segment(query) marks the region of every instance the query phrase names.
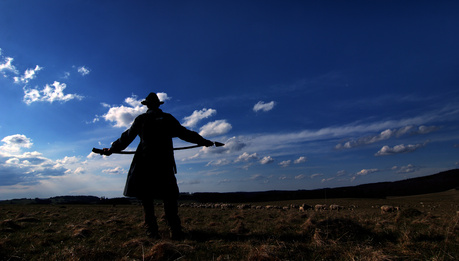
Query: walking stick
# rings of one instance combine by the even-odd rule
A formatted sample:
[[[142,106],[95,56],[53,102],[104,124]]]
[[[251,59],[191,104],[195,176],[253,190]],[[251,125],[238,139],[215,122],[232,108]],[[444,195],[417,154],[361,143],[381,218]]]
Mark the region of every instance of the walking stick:
[[[187,149],[196,148],[204,146],[205,145],[192,145],[194,146],[189,146],[183,147],[173,148],[173,150],[183,150]],[[106,155],[103,149],[94,148],[93,147],[92,152],[102,155]],[[135,154],[135,151],[120,151],[118,152],[111,152],[114,154]],[[220,147],[225,145],[225,144],[218,142],[214,142],[214,146],[216,147]]]

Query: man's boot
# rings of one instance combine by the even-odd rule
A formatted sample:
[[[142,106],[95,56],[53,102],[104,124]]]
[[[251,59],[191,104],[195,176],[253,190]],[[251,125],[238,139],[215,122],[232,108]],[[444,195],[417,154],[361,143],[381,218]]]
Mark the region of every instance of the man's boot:
[[[185,238],[185,234],[182,229],[181,227],[177,228],[172,228],[171,226],[170,232],[170,236],[172,240],[184,240]]]
[[[157,239],[159,238],[158,227],[158,226],[156,222],[157,221],[153,222],[145,223],[145,232],[148,237],[153,239]]]

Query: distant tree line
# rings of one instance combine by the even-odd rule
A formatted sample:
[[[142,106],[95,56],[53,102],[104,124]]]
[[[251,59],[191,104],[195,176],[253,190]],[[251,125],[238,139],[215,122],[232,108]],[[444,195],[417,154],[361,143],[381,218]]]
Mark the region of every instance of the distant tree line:
[[[452,189],[459,189],[459,168],[432,175],[391,182],[384,182],[337,188],[327,188],[312,190],[282,191],[244,192],[222,193],[181,193],[179,201],[210,202],[227,202],[231,203],[246,202],[258,202],[307,199],[338,198],[385,198],[389,196],[402,196],[415,195],[440,192]],[[58,196],[45,199],[25,199],[27,198],[0,201],[0,204],[73,204],[87,204],[124,205],[139,204],[138,200],[134,198],[110,198],[90,196]]]

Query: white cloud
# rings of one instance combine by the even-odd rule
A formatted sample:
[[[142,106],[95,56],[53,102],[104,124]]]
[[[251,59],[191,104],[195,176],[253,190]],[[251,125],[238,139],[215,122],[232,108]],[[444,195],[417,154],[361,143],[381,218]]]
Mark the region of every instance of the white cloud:
[[[118,167],[107,169],[102,170],[103,173],[106,173],[112,175],[117,175],[122,174],[126,171],[123,168],[118,166]]]
[[[337,172],[337,176],[343,176],[347,174],[348,173],[344,170],[341,170]]]
[[[28,82],[36,77],[36,73],[39,71],[43,69],[43,68],[37,65],[36,66],[34,69],[27,69],[24,74],[23,76],[19,77],[14,77],[14,81],[17,83],[23,83],[27,84]]]
[[[303,174],[302,174],[295,176],[296,181],[297,180],[300,180],[305,178],[305,175]]]
[[[410,145],[412,144],[406,145],[402,144],[394,146],[395,147],[384,146],[374,155],[377,156],[382,156],[398,154],[403,153],[408,153],[413,152],[418,149],[426,146],[427,142],[426,142],[422,144],[418,144]]]
[[[168,96],[167,93],[162,92],[158,92],[157,95],[159,100],[162,101],[166,101],[171,99],[172,98]]]
[[[123,105],[114,107],[110,107],[107,113],[102,116],[105,120],[111,122],[115,122],[114,127],[129,127],[137,116],[147,111],[147,107],[142,105],[140,100],[137,100],[137,96],[133,96],[125,99],[125,103],[129,105],[128,107]]]
[[[231,137],[226,141],[224,146],[220,147],[203,147],[202,150],[203,152],[207,153],[211,152],[217,154],[227,153],[231,153],[241,151],[245,146],[246,148],[247,144],[241,140],[235,137]]]
[[[22,148],[31,148],[33,144],[25,135],[18,134],[4,137],[2,141],[4,145],[0,147],[0,161],[5,163],[0,164],[0,186],[12,186],[20,184],[28,185],[35,184],[41,180],[51,177],[62,176],[69,172],[71,170],[65,166],[76,162],[75,157],[67,157],[61,160],[54,161],[45,157],[37,151],[21,153]]]
[[[300,157],[294,161],[294,165],[295,164],[305,163],[307,160],[307,158],[302,156]]]
[[[4,71],[9,71],[15,74],[17,74],[19,73],[16,68],[12,63],[14,59],[10,57],[6,57],[4,61],[4,63],[0,63],[0,71],[6,78],[6,74],[5,76]]]
[[[240,139],[236,137],[231,137],[226,141],[224,146],[220,147],[202,147],[200,151],[197,153],[189,157],[183,158],[182,161],[196,159],[204,155],[221,154],[230,154],[235,153],[240,151],[248,145]]]
[[[258,158],[258,157],[257,153],[250,154],[246,152],[243,153],[243,154],[238,157],[235,161],[236,162],[246,162],[254,160],[257,160]]]
[[[80,100],[84,97],[76,94],[64,94],[65,87],[67,87],[65,83],[61,83],[56,81],[51,85],[46,85],[44,89],[40,90],[36,89],[24,89],[24,102],[29,105],[34,102],[44,101],[47,102],[52,103],[56,101],[62,102],[66,102],[73,99],[77,99]]]
[[[290,166],[291,162],[291,160],[285,160],[287,161],[283,161],[278,164],[282,167],[286,167]]]
[[[417,134],[426,134],[438,130],[438,127],[434,126],[420,126],[416,129],[413,125],[409,125],[396,129],[387,129],[383,131],[378,134],[359,138],[356,140],[352,140],[344,143],[344,144],[341,143],[335,146],[336,149],[348,149],[356,147],[374,143],[392,138],[393,137],[399,137],[406,134],[416,135]]]
[[[268,103],[262,102],[264,101],[259,101],[258,103],[254,105],[253,110],[253,111],[257,112],[261,110],[262,111],[266,112],[272,110],[275,104],[274,100]]]
[[[222,166],[227,165],[231,163],[229,160],[225,159],[217,159],[219,160],[214,160],[209,162],[209,163],[206,164],[206,166]]]
[[[333,177],[325,179],[320,180],[322,181],[320,182],[323,183],[336,179]]]
[[[232,128],[231,124],[230,124],[225,120],[219,120],[212,122],[208,123],[202,127],[201,126],[199,134],[202,136],[207,137],[209,137],[216,136],[224,134],[230,131]]]
[[[23,148],[28,148],[32,147],[33,143],[32,143],[30,138],[28,138],[24,135],[20,134],[14,134],[16,135],[12,135],[4,137],[1,141],[6,144],[0,146],[0,152],[18,152]]]
[[[396,173],[411,173],[417,171],[419,168],[411,164],[407,164],[409,165],[399,167],[397,166],[392,167],[392,170],[396,171]]]
[[[79,162],[79,159],[77,157],[73,156],[71,157],[65,156],[64,158],[60,160],[56,160],[57,163],[64,164],[71,164]]]
[[[186,127],[192,127],[196,126],[199,121],[203,119],[207,118],[216,114],[217,112],[215,111],[217,110],[204,108],[204,109],[197,111],[199,110],[195,110],[191,115],[184,118],[185,122],[182,125]]]
[[[363,169],[355,174],[358,176],[362,176],[377,172],[380,170],[374,168],[372,169]]]
[[[439,129],[439,127],[435,126],[425,126],[421,125],[423,126],[419,126],[417,130],[412,133],[415,134],[425,134],[435,131]]]
[[[84,66],[79,67],[77,70],[82,76],[88,75],[90,72],[90,70]]]
[[[266,156],[264,157],[260,160],[260,164],[268,164],[274,162],[274,159],[270,156]]]
[[[355,180],[360,176],[365,176],[372,173],[378,172],[381,170],[374,168],[372,169],[363,169],[355,174],[351,179],[351,182]]]
[[[309,177],[312,179],[316,177],[323,176],[323,174],[321,173],[317,173],[313,174]]]

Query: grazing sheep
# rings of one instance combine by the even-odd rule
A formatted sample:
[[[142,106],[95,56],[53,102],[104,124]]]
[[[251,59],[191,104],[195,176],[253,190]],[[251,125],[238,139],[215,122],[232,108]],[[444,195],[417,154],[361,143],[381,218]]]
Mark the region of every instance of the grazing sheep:
[[[303,204],[299,207],[299,211],[302,212],[309,210],[307,209],[312,209],[313,207],[309,205],[305,204]]]
[[[221,204],[221,209],[233,209],[234,207],[234,205],[232,204]]]
[[[299,207],[299,206],[294,204],[290,204],[290,208],[293,209],[298,209]]]
[[[238,205],[237,208],[242,210],[246,209],[250,209],[251,207],[251,205],[249,204],[240,204],[242,205]]]
[[[388,205],[384,205],[380,207],[382,215],[384,213],[389,213],[397,211],[401,210],[400,209],[399,207],[396,207]]]
[[[335,204],[333,204],[329,206],[329,209],[332,210],[337,210],[337,211],[345,209],[343,208],[345,207]]]
[[[327,210],[327,205],[321,204],[316,204],[314,208],[315,210],[316,211]]]

